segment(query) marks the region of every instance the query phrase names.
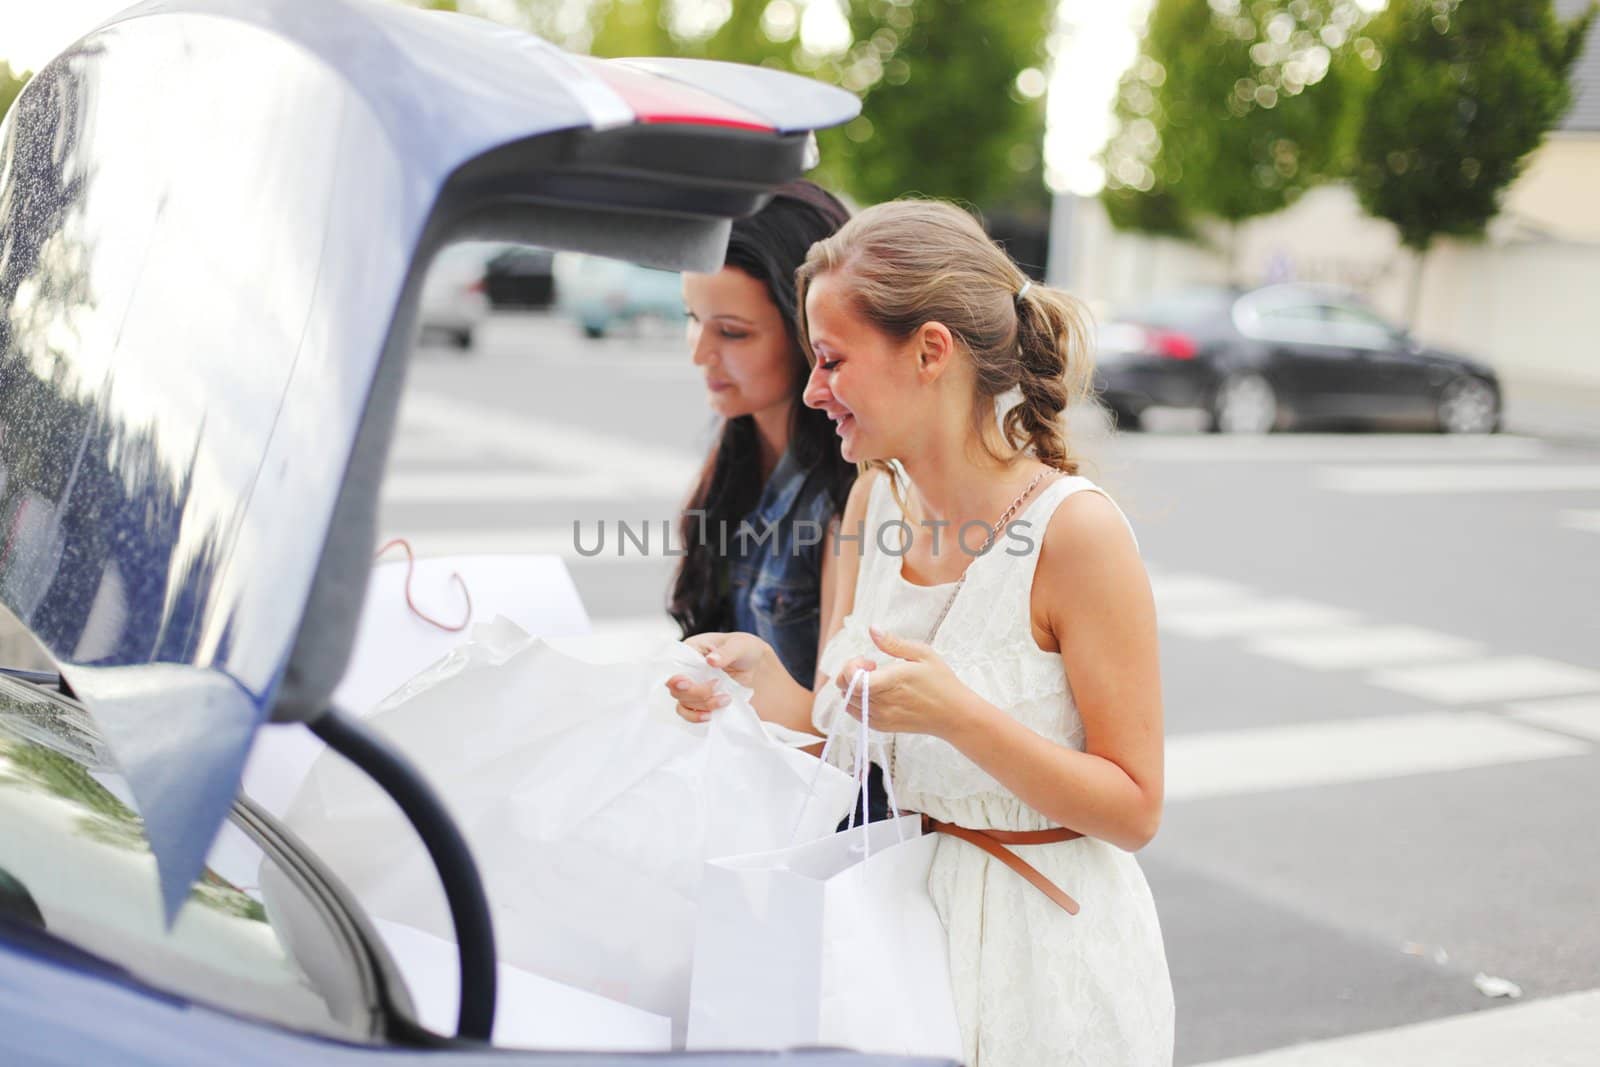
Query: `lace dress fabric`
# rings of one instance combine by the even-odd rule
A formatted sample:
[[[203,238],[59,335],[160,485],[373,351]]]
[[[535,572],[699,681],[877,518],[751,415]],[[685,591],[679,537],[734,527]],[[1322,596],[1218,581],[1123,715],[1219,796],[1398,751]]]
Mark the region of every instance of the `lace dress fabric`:
[[[1079,902],[1081,913],[1071,917],[1008,868],[965,841],[941,837],[927,886],[946,929],[952,980],[968,1067],[1166,1067],[1173,1059],[1174,1006],[1163,941],[1151,892],[1133,854],[1090,838],[1013,849]],[[1085,478],[1065,475],[1043,487],[1018,518],[1031,545],[1003,536],[987,554],[970,561],[965,584],[941,627],[933,646],[964,684],[1038,733],[1062,745],[1083,750],[1083,729],[1060,656],[1040,650],[1031,633],[1029,603],[1038,549],[1055,508],[1070,494],[1099,489]],[[1051,824],[949,744],[930,735],[874,735],[870,748],[876,762],[889,763],[899,805],[964,827],[1037,831]],[[821,667],[834,677],[856,655],[885,661],[866,631],[869,622],[900,636],[923,641],[955,585],[917,586],[902,577],[900,556],[878,544],[874,533],[904,518],[882,476],[872,488],[854,609],[822,653]],[[813,720],[827,730],[842,705],[837,687],[824,685],[814,699]],[[845,731],[833,746],[840,767],[853,768],[854,745]],[[892,550],[895,526],[883,538]]]

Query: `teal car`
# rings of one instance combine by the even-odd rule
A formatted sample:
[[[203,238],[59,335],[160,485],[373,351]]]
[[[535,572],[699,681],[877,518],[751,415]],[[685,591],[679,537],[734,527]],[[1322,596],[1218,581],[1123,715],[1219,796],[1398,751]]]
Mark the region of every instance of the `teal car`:
[[[602,338],[619,326],[647,318],[682,320],[684,312],[680,273],[658,269],[623,260],[580,254],[564,254],[557,257],[555,268],[559,307],[578,323],[587,337],[594,339]]]

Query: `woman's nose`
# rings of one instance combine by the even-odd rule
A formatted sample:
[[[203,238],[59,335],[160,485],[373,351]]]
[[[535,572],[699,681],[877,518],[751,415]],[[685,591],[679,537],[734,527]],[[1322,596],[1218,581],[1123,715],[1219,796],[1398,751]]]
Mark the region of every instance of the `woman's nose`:
[[[691,361],[694,366],[703,366],[711,361],[714,347],[713,340],[706,330],[697,326],[691,326],[688,338],[691,350]]]
[[[802,400],[805,405],[812,408],[822,408],[831,396],[831,391],[826,380],[826,372],[821,369],[820,365],[814,364],[809,375],[804,389],[802,393]]]

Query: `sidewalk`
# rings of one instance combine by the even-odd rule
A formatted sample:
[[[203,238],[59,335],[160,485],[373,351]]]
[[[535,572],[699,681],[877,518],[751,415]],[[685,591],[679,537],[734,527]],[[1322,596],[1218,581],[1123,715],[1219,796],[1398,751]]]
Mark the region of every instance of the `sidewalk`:
[[[1587,443],[1600,442],[1600,386],[1552,383],[1535,380],[1506,379],[1502,381],[1505,411],[1504,428],[1507,432],[1547,438],[1580,441]]]
[[[1202,1067],[1449,1067],[1590,1067],[1600,1061],[1600,989],[1500,1007],[1393,1029],[1360,1034],[1213,1062]]]

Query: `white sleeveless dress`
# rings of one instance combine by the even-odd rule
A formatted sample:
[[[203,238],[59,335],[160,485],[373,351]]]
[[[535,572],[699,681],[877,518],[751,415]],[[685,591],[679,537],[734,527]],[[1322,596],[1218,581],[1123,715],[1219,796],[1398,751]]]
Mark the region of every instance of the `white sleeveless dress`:
[[[927,886],[947,932],[952,979],[968,1067],[1168,1067],[1173,1057],[1174,1004],[1163,942],[1151,893],[1134,855],[1092,838],[1013,849],[1081,904],[1079,915],[1070,916],[1011,870],[966,841],[941,837]],[[965,685],[1039,734],[1082,751],[1085,737],[1060,655],[1039,649],[1030,630],[1030,594],[1041,541],[1055,508],[1071,494],[1098,488],[1083,477],[1062,476],[1045,486],[1018,517],[1033,547],[1002,537],[986,555],[971,560],[965,582],[933,646]],[[899,556],[881,548],[873,534],[905,516],[880,476],[871,493],[853,611],[823,651],[820,667],[833,679],[851,657],[889,658],[871,642],[867,625],[923,642],[955,584],[917,586],[902,577]],[[948,743],[928,735],[898,734],[891,738],[895,796],[901,807],[973,829],[1044,830],[1052,824]],[[812,719],[824,731],[841,708],[841,694],[831,683],[818,687]],[[848,730],[835,745],[839,766],[851,768],[854,756]],[[882,541],[894,549],[897,528],[890,525]]]

